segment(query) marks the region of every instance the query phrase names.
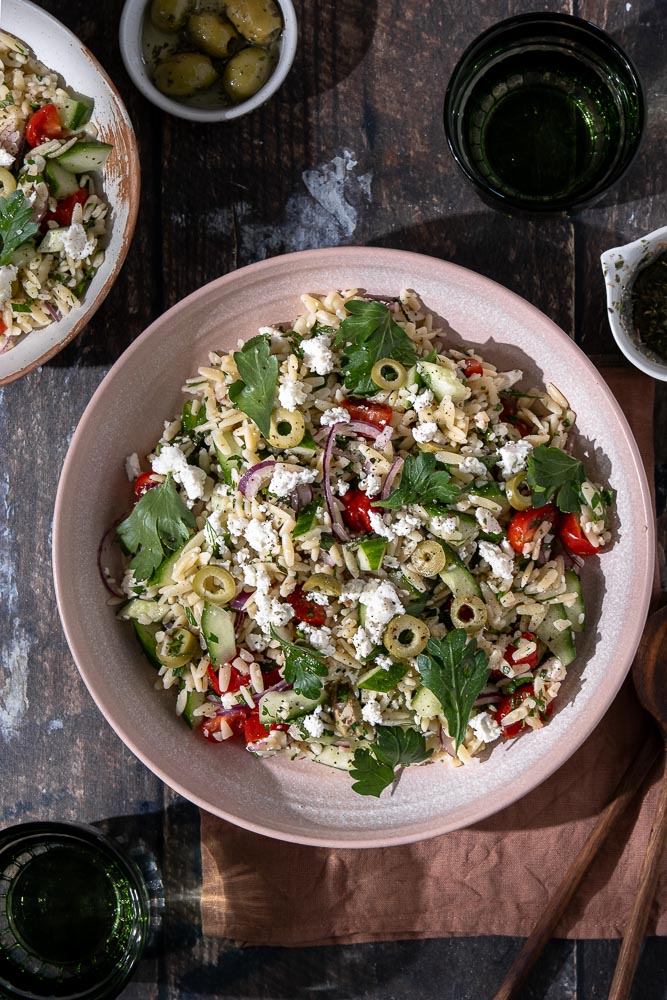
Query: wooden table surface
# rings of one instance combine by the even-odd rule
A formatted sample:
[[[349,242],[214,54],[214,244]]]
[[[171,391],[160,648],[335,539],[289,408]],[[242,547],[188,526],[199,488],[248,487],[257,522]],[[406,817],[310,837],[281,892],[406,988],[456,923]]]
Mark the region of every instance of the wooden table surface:
[[[110,366],[139,333],[163,310],[212,278],[264,257],[312,247],[366,243],[424,252],[469,267],[516,291],[549,315],[597,360],[619,359],[606,321],[599,253],[667,223],[664,146],[667,127],[667,5],[664,0],[553,2],[518,0],[428,0],[406,4],[390,0],[296,0],[301,37],[294,66],[283,89],[262,109],[228,126],[190,124],[161,114],[137,93],[123,68],[116,39],[122,0],[38,0],[90,47],[120,89],[134,123],[141,151],[142,191],[136,236],[121,275],[101,309],[75,343],[43,368],[0,391],[0,498],[5,512],[0,528],[0,827],[32,819],[75,819],[98,823],[152,855],[163,876],[167,901],[162,930],[123,997],[127,1000],[217,998],[357,1000],[461,1000],[490,997],[521,942],[512,938],[471,938],[292,950],[244,949],[201,937],[199,910],[198,810],[172,792],[131,755],[95,708],[73,664],[58,620],[50,568],[51,519],[58,478],[69,441],[86,403]],[[645,82],[649,119],[642,151],[625,178],[601,203],[572,219],[512,219],[485,206],[454,166],[441,128],[444,90],[457,57],[477,33],[503,17],[536,8],[574,12],[606,28],[635,59]],[[606,997],[618,942],[552,942],[523,997],[582,1000]],[[646,944],[633,994],[635,1000],[667,999],[667,943],[652,938]],[[656,434],[658,513],[663,515],[667,490],[667,439]],[[665,384],[658,391],[656,427],[667,425]]]

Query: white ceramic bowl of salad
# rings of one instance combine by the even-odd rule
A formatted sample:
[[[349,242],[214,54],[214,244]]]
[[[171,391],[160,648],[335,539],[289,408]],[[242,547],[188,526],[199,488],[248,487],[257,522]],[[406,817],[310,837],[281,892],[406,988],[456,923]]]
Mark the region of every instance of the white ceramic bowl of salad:
[[[137,144],[132,126],[117,90],[96,59],[70,31],[42,8],[23,0],[3,0],[2,11],[3,46],[6,63],[0,124],[6,141],[0,140],[3,175],[11,193],[2,184],[6,196],[28,202],[27,220],[34,224],[12,255],[3,253],[0,286],[2,324],[0,335],[0,385],[12,381],[52,358],[79,333],[107,295],[124,261],[134,230],[139,200],[140,177]],[[45,76],[33,71],[37,62],[48,70]],[[58,230],[46,239],[47,231]]]
[[[304,252],[261,262],[214,281],[168,311],[131,346],[103,381],[80,422],[63,469],[54,518],[54,572],[60,612],[73,657],[97,704],[125,743],[160,777],[195,803],[249,829],[296,842],[362,847],[403,843],[474,823],[523,796],[557,769],[586,739],[607,710],[630,666],[646,618],[652,578],[654,530],[648,485],[635,442],[620,409],[595,369],[566,335],[531,305],[493,282],[460,267],[420,255],[373,248],[345,248]],[[586,608],[586,628],[576,636],[576,655],[548,723],[513,739],[500,738],[468,765],[451,767],[446,759],[406,768],[393,794],[356,795],[348,773],[287,754],[258,759],[246,751],[244,739],[205,740],[175,715],[176,690],[155,691],[156,674],[142,656],[129,622],[119,622],[97,565],[99,540],[131,509],[132,485],[128,480],[126,457],[154,455],[153,474],[170,471],[196,493],[206,474],[180,467],[179,449],[165,439],[159,456],[154,451],[165,424],[183,408],[182,383],[203,365],[205,372],[194,380],[219,379],[208,353],[229,351],[275,324],[291,324],[303,308],[300,295],[355,288],[379,298],[395,297],[406,285],[415,290],[454,350],[456,380],[478,377],[477,360],[465,375],[467,350],[504,372],[523,371],[520,387],[556,385],[552,411],[561,431],[577,413],[573,450],[591,480],[617,490],[604,555],[581,560],[580,574]],[[249,482],[262,487],[265,470],[243,470],[250,478],[236,484],[246,503]],[[256,595],[243,628],[251,632],[264,612]],[[228,727],[215,719],[201,724],[224,736]],[[214,682],[227,688],[229,671],[222,664]],[[222,638],[203,626],[210,652]],[[190,624],[199,612],[196,598],[183,620]],[[473,757],[479,748],[469,731],[464,735]],[[419,419],[419,440],[435,433]],[[257,521],[250,521],[240,533],[258,535]],[[184,321],[192,333],[185,341],[178,335]],[[291,728],[274,739],[292,740]],[[558,632],[570,628],[564,619],[557,622]],[[362,725],[374,723],[367,708]],[[501,556],[491,547],[483,558]],[[350,753],[339,738],[337,750]],[[234,504],[243,502],[231,487]],[[138,474],[134,459],[128,474]],[[178,436],[182,420],[171,429]]]

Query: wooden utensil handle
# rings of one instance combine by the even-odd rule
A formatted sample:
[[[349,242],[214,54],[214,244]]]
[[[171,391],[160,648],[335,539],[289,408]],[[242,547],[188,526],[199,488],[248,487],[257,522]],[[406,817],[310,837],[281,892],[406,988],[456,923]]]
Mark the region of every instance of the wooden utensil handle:
[[[641,785],[659,754],[659,743],[650,737],[638,755],[629,766],[615,791],[611,800],[600,816],[583,847],[568,869],[561,883],[549,900],[543,914],[512,965],[493,1000],[511,1000],[525,980],[539,957],[602,843]]]
[[[609,1000],[625,1000],[629,995],[637,964],[652,900],[655,892],[658,867],[661,860],[667,832],[667,771],[663,775],[659,804],[649,840],[640,878],[638,892],[625,931],[609,995]]]

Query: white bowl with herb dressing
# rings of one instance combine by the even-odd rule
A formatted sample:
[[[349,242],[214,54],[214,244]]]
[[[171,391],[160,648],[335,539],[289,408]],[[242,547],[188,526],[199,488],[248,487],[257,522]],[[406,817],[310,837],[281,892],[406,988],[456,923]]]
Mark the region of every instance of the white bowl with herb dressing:
[[[618,347],[632,364],[648,375],[659,380],[667,381],[667,362],[641,341],[635,329],[632,312],[632,289],[638,274],[667,252],[667,225],[630,243],[607,250],[600,257],[605,282],[609,323]]]
[[[126,0],[120,22],[119,40],[124,66],[135,85],[147,99],[162,110],[182,119],[208,123],[230,121],[253,111],[273,96],[287,77],[295,56],[297,40],[297,20],[292,0],[274,0],[282,21],[282,29],[279,37],[273,44],[275,63],[267,79],[252,96],[234,103],[225,97],[219,84],[222,78],[221,73],[213,85],[190,94],[170,96],[159,89],[155,82],[156,61],[165,49],[168,56],[171,45],[178,52],[179,39],[184,33],[173,32],[173,44],[168,34],[157,30],[151,19],[151,0]],[[221,67],[220,61],[212,57],[217,68]],[[253,44],[243,50],[247,53],[254,48]]]

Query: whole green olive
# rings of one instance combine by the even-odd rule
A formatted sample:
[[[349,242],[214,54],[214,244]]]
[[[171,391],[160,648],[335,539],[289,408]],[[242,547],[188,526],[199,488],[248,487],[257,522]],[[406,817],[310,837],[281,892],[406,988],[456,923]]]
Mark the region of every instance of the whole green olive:
[[[282,29],[283,24],[280,12],[274,0],[226,0],[226,12],[229,19],[242,36],[254,44],[266,45],[276,38]]]
[[[151,21],[156,28],[168,33],[176,33],[184,26],[190,5],[190,0],[152,0],[150,13]]]
[[[189,96],[212,85],[217,77],[216,71],[208,57],[200,53],[180,53],[169,57],[156,66],[154,82],[157,88],[166,95],[172,97],[182,97]]]
[[[190,15],[187,26],[187,30],[194,45],[201,51],[214,58],[228,58],[238,48],[243,44],[236,29],[227,19],[212,11],[206,11]]]
[[[250,47],[240,51],[229,60],[224,69],[222,80],[223,87],[228,96],[237,103],[249,99],[264,85],[270,76],[273,68],[273,62],[269,55],[264,49],[256,47]]]

